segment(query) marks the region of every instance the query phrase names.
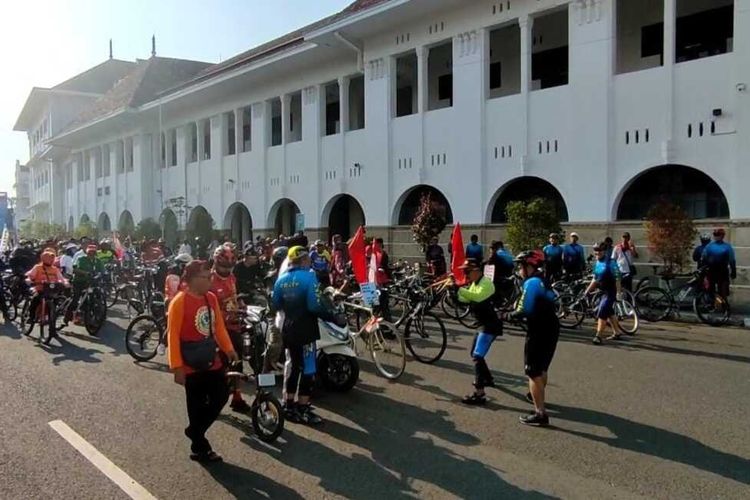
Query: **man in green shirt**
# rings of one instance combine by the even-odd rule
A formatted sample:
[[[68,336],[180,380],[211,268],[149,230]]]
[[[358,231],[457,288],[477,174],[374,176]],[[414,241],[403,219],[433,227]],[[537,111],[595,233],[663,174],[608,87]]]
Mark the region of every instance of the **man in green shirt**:
[[[104,265],[112,263],[115,259],[115,255],[111,247],[111,243],[109,239],[105,239],[101,241],[99,249],[96,254],[98,260]]]
[[[73,317],[74,324],[80,324],[80,313],[78,309],[80,298],[84,291],[89,285],[93,276],[104,271],[104,267],[101,261],[97,257],[97,247],[89,244],[86,248],[86,255],[78,259],[74,266],[74,272],[72,281],[73,287],[73,292],[71,304],[66,314],[65,323],[69,321],[71,313]]]

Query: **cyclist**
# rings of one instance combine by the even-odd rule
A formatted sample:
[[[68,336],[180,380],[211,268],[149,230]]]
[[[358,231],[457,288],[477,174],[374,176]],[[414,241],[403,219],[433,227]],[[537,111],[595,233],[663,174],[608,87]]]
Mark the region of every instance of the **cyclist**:
[[[80,258],[74,265],[73,288],[72,300],[65,316],[64,325],[66,327],[72,313],[74,324],[81,324],[80,317],[79,302],[84,290],[89,286],[94,275],[102,273],[104,269],[102,264],[96,256],[97,252],[97,245],[88,245],[85,250],[85,256]]]
[[[321,302],[318,283],[315,273],[310,272],[311,261],[307,249],[301,246],[290,247],[288,254],[289,264],[287,271],[279,276],[275,284],[272,298],[274,308],[284,315],[282,334],[283,341],[289,362],[289,369],[285,371],[285,414],[289,421],[314,425],[320,424],[323,420],[311,410],[310,400],[315,372],[316,341],[320,338],[318,318],[342,324],[346,324]],[[299,391],[297,403],[293,400]]]
[[[467,280],[468,286],[459,288],[457,292],[459,302],[468,303],[479,327],[472,344],[471,353],[475,368],[474,392],[462,398],[463,403],[469,405],[486,405],[485,387],[494,387],[493,378],[485,360],[492,343],[496,337],[503,334],[502,323],[495,312],[493,305],[493,297],[495,289],[492,281],[483,275],[480,261],[468,257],[460,268],[464,270]]]
[[[579,239],[579,235],[575,232],[570,232],[570,243],[563,246],[563,269],[566,275],[570,276],[572,278],[576,278],[582,274],[585,268],[585,252],[583,246],[578,243]]]
[[[632,283],[633,277],[636,273],[636,268],[633,263],[633,259],[638,258],[638,253],[635,245],[631,240],[630,232],[624,232],[620,243],[615,246],[611,257],[616,261],[620,269],[622,276],[622,287],[632,292]]]
[[[443,248],[439,245],[439,241],[437,237],[432,237],[425,253],[425,259],[429,269],[430,269],[436,279],[446,273],[447,266]]]
[[[261,270],[257,253],[252,242],[248,241],[245,245],[244,249],[243,260],[237,263],[234,268],[233,273],[236,279],[238,292],[252,297],[255,291],[257,285],[261,277]]]
[[[692,256],[692,260],[695,262],[697,267],[700,268],[702,265],[702,260],[703,252],[708,244],[711,242],[711,236],[707,233],[703,233],[700,237],[700,244],[694,248]]]
[[[702,256],[702,261],[708,268],[708,280],[713,290],[726,299],[730,293],[730,280],[736,279],[737,272],[735,254],[733,247],[724,241],[725,235],[725,231],[722,227],[713,231],[714,241],[708,244],[704,250]]]
[[[321,240],[316,240],[314,244],[314,248],[310,253],[311,264],[320,284],[327,287],[330,283],[330,276],[332,257],[326,248],[325,243]]]
[[[616,340],[620,338],[621,331],[617,317],[614,310],[615,302],[621,298],[621,276],[620,269],[616,262],[609,257],[611,253],[610,248],[604,240],[593,247],[597,259],[593,271],[594,277],[584,293],[587,295],[595,289],[601,290],[603,294],[597,310],[597,322],[596,333],[592,340],[595,345],[599,345],[603,342],[601,337],[609,321],[614,333],[606,340]]]
[[[545,258],[545,277],[548,282],[552,283],[560,279],[562,273],[563,263],[563,249],[559,243],[560,239],[558,233],[551,233],[549,236],[549,244],[544,247],[543,251]]]
[[[36,293],[31,300],[30,306],[29,310],[31,314],[36,314],[41,298],[41,292],[43,291],[45,283],[61,283],[68,287],[68,282],[63,275],[60,269],[54,265],[56,254],[53,248],[47,248],[41,253],[40,262],[34,266],[31,270],[25,274],[31,286],[33,286]]]
[[[472,234],[470,238],[470,242],[467,246],[465,250],[465,255],[467,259],[474,259],[478,262],[482,262],[484,257],[484,251],[483,246],[479,244],[479,240],[478,235]]]
[[[107,266],[115,261],[115,255],[112,249],[112,244],[111,240],[107,239],[102,239],[99,245],[99,248],[97,252],[97,257],[104,266]]]
[[[544,280],[540,268],[544,264],[545,258],[542,251],[535,250],[520,253],[515,260],[519,265],[519,271],[524,280],[523,291],[517,309],[508,315],[511,319],[526,318],[527,330],[524,348],[524,370],[529,382],[529,392],[526,397],[534,404],[535,411],[528,415],[520,417],[520,422],[525,425],[546,426],[550,422],[545,407],[545,390],[548,380],[548,370],[555,352],[559,336],[560,327],[555,308],[555,296],[549,286],[549,282]]]
[[[496,305],[500,305],[504,303],[507,297],[511,296],[514,286],[513,281],[509,279],[513,274],[514,269],[513,256],[505,249],[502,241],[493,241],[491,245],[491,255],[486,264],[494,266],[493,283],[495,288],[494,301]]]
[[[77,250],[76,244],[70,243],[65,247],[63,254],[60,258],[60,267],[65,275],[69,277],[73,275],[73,270],[74,266],[73,261],[73,256]]]

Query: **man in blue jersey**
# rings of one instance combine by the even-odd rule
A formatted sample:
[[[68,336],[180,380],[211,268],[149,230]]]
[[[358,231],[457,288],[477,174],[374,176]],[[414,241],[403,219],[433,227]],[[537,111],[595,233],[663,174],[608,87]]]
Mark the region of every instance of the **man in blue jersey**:
[[[735,253],[732,245],[724,241],[726,231],[722,228],[718,228],[713,233],[714,241],[708,244],[704,250],[702,256],[702,261],[708,268],[708,276],[709,282],[713,290],[723,297],[728,297],[730,292],[730,280],[736,279],[736,264]]]
[[[556,232],[549,235],[549,244],[544,247],[543,251],[545,259],[545,277],[550,284],[560,279],[563,267],[563,249],[559,243],[559,236]]]
[[[596,258],[593,271],[594,277],[585,292],[586,296],[597,288],[603,292],[597,311],[597,324],[596,333],[591,342],[599,346],[602,342],[602,336],[608,323],[612,325],[613,333],[607,340],[618,340],[621,335],[621,329],[614,309],[616,301],[621,298],[621,271],[616,261],[610,258],[611,250],[604,240],[593,247]]]
[[[478,242],[479,238],[476,234],[472,234],[470,238],[470,242],[467,246],[465,252],[465,257],[468,259],[473,259],[479,262],[483,262],[483,246]]]
[[[493,301],[497,305],[504,305],[508,297],[512,295],[515,285],[509,278],[513,275],[515,265],[513,261],[513,256],[505,249],[502,241],[493,241],[491,247],[491,254],[486,264],[494,266],[493,283],[495,290]]]
[[[579,239],[579,235],[575,232],[570,232],[570,242],[563,246],[563,269],[566,275],[572,278],[579,277],[583,272],[585,268],[585,252],[583,246],[578,243]]]
[[[519,265],[519,271],[524,280],[522,297],[516,310],[507,316],[511,319],[525,319],[527,323],[527,330],[524,349],[524,369],[529,381],[529,393],[526,397],[533,402],[535,409],[533,413],[520,417],[520,422],[525,425],[546,426],[550,422],[545,407],[545,390],[548,380],[548,370],[555,352],[559,336],[560,327],[555,308],[555,295],[549,287],[549,283],[543,279],[543,275],[540,269],[545,263],[544,253],[538,250],[520,253],[515,260]]]

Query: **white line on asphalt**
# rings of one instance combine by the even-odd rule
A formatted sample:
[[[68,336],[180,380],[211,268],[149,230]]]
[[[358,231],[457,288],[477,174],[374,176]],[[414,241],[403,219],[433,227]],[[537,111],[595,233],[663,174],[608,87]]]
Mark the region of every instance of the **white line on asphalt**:
[[[48,423],[55,431],[107,477],[130,497],[135,500],[156,500],[156,498],[126,473],[101,453],[70,427],[66,423],[61,420],[55,420]]]

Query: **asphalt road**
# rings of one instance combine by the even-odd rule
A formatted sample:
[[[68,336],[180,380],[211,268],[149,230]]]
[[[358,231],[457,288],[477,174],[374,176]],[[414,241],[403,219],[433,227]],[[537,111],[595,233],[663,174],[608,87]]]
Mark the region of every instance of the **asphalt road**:
[[[226,462],[204,467],[189,460],[183,392],[166,372],[164,356],[152,363],[136,364],[125,351],[122,327],[128,321],[115,317],[95,339],[77,327],[66,330],[60,346],[42,347],[9,325],[0,326],[0,499],[128,498],[124,493],[48,425],[60,419],[157,498],[204,499],[235,498],[590,498],[750,498],[750,433],[747,428],[750,399],[750,330],[670,324],[642,328],[637,337],[599,347],[589,344],[589,331],[564,332],[550,374],[551,429],[528,428],[518,424],[518,416],[529,410],[522,373],[522,336],[511,331],[493,345],[488,361],[500,386],[490,390],[490,404],[483,408],[466,408],[456,401],[470,390],[473,369],[467,353],[472,334],[451,322],[447,355],[433,367],[409,361],[405,375],[395,383],[384,380],[364,361],[360,383],[348,394],[317,393],[316,405],[327,422],[318,429],[288,423],[280,441],[269,447],[253,438],[248,417],[232,414],[227,408],[208,436]]]

